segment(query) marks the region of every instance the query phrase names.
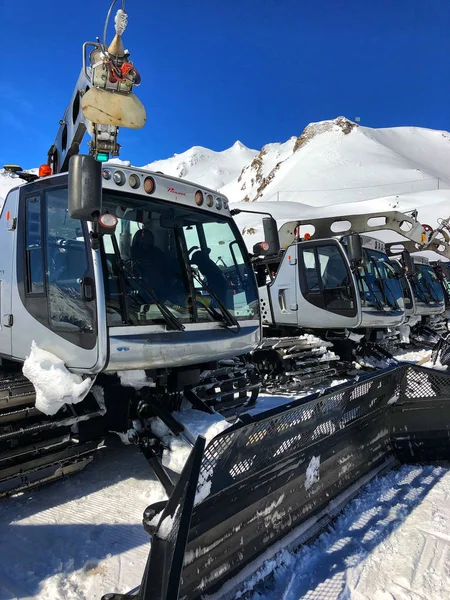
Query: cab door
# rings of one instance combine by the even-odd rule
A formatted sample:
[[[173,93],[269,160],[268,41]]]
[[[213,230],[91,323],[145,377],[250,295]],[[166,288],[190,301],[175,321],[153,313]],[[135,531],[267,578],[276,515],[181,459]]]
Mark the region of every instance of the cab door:
[[[334,239],[298,243],[299,258],[298,262],[299,276],[299,325],[323,328],[334,328],[355,327],[359,325],[360,317],[359,296],[356,289],[356,283],[347,258],[340,244]]]
[[[19,206],[19,222],[22,226],[18,229],[17,244],[17,284],[13,290],[14,324],[12,331],[12,354],[21,360],[29,354],[32,340],[42,348],[51,352],[63,360],[67,367],[75,371],[86,373],[96,372],[104,367],[104,358],[99,359],[98,343],[97,294],[94,276],[94,267],[86,224],[69,217],[68,211],[66,178],[57,177],[53,186],[47,179],[45,187],[39,183],[21,188]]]
[[[286,249],[281,263],[276,274],[275,278],[269,287],[269,292],[271,297],[271,301],[275,324],[280,325],[293,326],[297,326],[298,322],[298,312],[299,308],[298,301],[298,269],[297,246],[298,245],[294,244]]]
[[[13,324],[12,295],[12,286],[14,271],[14,267],[16,244],[16,236],[17,212],[19,192],[17,189],[9,193],[2,208],[0,216],[0,328],[0,355],[6,358],[10,358],[12,353],[12,328]]]

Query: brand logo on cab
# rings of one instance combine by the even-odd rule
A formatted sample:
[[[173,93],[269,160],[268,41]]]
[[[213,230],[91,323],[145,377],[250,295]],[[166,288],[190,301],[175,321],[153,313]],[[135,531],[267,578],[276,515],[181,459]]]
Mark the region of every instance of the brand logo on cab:
[[[173,194],[182,196],[186,196],[186,193],[177,191],[173,187],[169,187],[168,189],[167,187],[167,191]]]

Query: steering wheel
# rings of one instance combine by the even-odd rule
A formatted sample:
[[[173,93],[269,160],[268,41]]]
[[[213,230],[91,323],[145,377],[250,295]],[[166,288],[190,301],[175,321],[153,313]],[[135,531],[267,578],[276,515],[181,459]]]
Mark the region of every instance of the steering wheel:
[[[195,250],[199,250],[200,249],[199,246],[192,246],[192,247],[188,249],[188,255],[189,259],[191,259],[191,255]]]

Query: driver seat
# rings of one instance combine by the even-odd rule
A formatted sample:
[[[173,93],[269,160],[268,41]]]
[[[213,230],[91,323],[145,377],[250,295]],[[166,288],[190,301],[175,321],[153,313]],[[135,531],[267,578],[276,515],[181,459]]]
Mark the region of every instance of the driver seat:
[[[218,265],[214,263],[210,257],[205,252],[198,250],[191,256],[191,263],[197,265],[203,275],[207,280],[208,284],[213,290],[224,304],[228,307],[227,297],[230,290],[229,284]]]
[[[153,263],[159,263],[164,265],[165,261],[165,255],[154,243],[154,235],[149,229],[142,229],[137,231],[134,235],[131,247],[131,258],[134,260],[142,260],[149,261]]]

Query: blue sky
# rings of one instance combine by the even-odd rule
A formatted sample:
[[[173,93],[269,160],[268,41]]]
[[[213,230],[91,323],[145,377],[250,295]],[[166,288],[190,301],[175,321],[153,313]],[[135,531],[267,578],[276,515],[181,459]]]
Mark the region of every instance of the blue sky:
[[[136,91],[147,108],[148,124],[139,132],[120,131],[121,157],[140,165],[181,152],[196,144],[223,151],[238,139],[248,146],[259,149],[263,144],[299,135],[309,122],[344,115],[351,119],[360,116],[362,124],[374,127],[412,125],[450,130],[450,2],[446,0],[231,0],[125,0],[130,22],[123,40],[142,76],[142,84]],[[27,169],[44,162],[81,68],[81,43],[102,35],[109,0],[79,0],[75,2],[22,0],[19,11],[12,2],[0,2],[3,47],[7,50],[0,85],[0,163],[17,162]]]

